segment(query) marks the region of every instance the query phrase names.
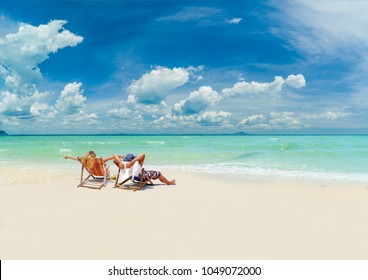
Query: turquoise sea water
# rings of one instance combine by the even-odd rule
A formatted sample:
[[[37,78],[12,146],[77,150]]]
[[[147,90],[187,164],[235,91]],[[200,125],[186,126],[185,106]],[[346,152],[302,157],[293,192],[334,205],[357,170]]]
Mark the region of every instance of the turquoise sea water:
[[[146,164],[153,167],[162,168],[168,167],[193,171],[214,172],[223,172],[229,174],[247,175],[283,176],[307,178],[327,178],[368,182],[368,135],[269,135],[255,136],[251,135],[241,136],[224,135],[208,136],[158,136],[10,136],[0,137],[0,170],[8,166],[24,166],[30,163],[45,166],[60,167],[76,163],[63,159],[63,155],[83,156],[88,150],[94,150],[98,156],[108,157],[115,153],[121,154],[132,153],[137,154],[146,153]]]

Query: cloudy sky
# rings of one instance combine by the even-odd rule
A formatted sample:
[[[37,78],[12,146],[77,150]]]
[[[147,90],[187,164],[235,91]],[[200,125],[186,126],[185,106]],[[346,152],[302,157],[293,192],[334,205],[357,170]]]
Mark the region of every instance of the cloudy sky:
[[[0,6],[0,129],[12,134],[25,133],[233,133],[241,131],[252,133],[368,133],[368,1],[348,1],[274,0],[256,1],[124,0],[96,1],[84,0],[2,0]]]

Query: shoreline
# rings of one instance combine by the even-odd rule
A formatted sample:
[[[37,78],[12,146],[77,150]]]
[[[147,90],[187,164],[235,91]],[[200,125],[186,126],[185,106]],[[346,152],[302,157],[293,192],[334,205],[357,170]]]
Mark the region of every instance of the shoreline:
[[[180,172],[164,171],[168,179],[177,179],[177,186],[160,185],[136,192],[112,188],[112,183],[100,191],[77,187],[80,169],[75,168],[59,173],[56,177],[42,181],[0,187],[0,259],[131,259],[135,260],[152,259],[160,260],[195,259],[362,259],[368,259],[368,246],[365,240],[368,233],[366,222],[368,218],[368,191],[364,184],[331,183],[303,180],[269,180],[265,178],[249,178]]]
[[[253,168],[228,164],[226,165],[203,164],[193,165],[157,165],[145,164],[145,170],[160,170],[164,175],[177,174],[186,174],[186,176],[217,177],[225,177],[232,181],[238,181],[244,178],[248,181],[252,181],[255,183],[260,182],[307,181],[311,184],[336,185],[362,185],[368,187],[368,175],[364,173],[343,173],[323,171],[280,170],[279,169]],[[53,181],[58,179],[73,178],[79,178],[81,166],[78,163],[65,161],[61,163],[56,162],[40,164],[25,163],[11,163],[0,166],[2,171],[0,175],[0,188],[10,185],[27,185],[37,183],[40,181]],[[110,170],[110,174],[116,176],[117,172],[117,167],[110,162],[108,165]]]

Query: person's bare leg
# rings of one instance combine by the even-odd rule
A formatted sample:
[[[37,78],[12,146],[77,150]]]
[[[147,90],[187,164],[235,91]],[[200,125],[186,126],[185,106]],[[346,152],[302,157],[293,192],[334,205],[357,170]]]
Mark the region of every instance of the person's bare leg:
[[[165,177],[161,174],[160,175],[158,178],[161,182],[166,184],[169,185],[176,185],[176,181],[175,179],[170,181]]]

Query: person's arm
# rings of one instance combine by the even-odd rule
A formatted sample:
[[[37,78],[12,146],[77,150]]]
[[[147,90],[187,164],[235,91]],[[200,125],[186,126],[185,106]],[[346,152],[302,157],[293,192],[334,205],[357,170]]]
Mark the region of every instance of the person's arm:
[[[102,160],[105,162],[115,159],[114,156],[109,157],[105,158]],[[117,155],[118,158],[122,158],[125,156]]]
[[[145,154],[141,154],[135,158],[131,161],[126,164],[126,167],[129,168],[132,166],[133,166],[134,163],[138,161],[141,166],[143,166],[143,165],[145,158]]]
[[[106,157],[108,158],[103,158],[104,163],[106,163],[108,161],[113,159],[113,157]]]
[[[114,162],[117,166],[118,168],[122,169],[126,168],[125,167],[121,160],[124,156],[120,156],[115,154],[113,156]]]
[[[64,159],[70,159],[74,160],[79,161],[79,158],[77,157],[68,156],[64,156]]]

